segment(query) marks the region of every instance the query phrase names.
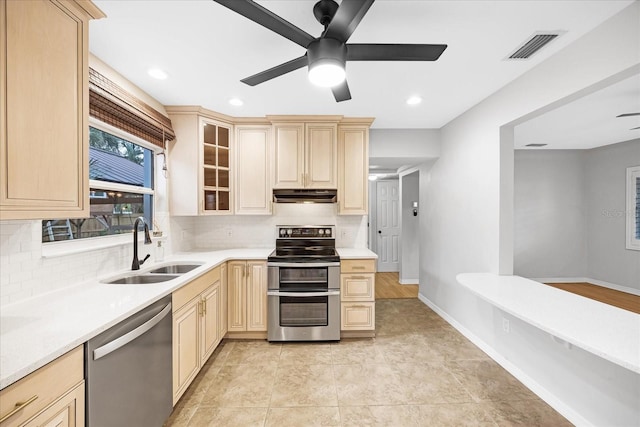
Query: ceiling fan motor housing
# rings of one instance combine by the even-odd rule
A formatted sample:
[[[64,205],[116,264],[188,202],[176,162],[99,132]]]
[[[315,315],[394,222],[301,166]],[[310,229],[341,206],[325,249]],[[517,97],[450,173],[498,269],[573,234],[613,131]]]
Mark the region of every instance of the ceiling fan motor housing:
[[[316,20],[326,28],[332,19],[336,12],[339,6],[335,1],[331,0],[320,0],[314,5],[313,12]]]
[[[333,62],[345,69],[347,49],[345,44],[337,40],[330,38],[319,38],[310,43],[307,49],[307,55],[309,67],[311,68],[315,65],[320,63]]]

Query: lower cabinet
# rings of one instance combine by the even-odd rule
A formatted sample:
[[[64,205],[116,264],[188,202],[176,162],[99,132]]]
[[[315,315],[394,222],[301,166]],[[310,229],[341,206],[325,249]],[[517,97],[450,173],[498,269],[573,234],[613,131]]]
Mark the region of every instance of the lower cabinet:
[[[80,346],[53,361],[17,382],[0,391],[0,427],[24,426],[33,427],[39,426],[52,427],[84,427],[85,421],[84,348]]]
[[[375,259],[362,259],[358,260],[341,260],[341,331],[367,331],[367,335],[371,335],[371,331],[375,331]]]
[[[229,261],[228,266],[228,332],[266,332],[267,328],[267,265],[265,261]]]
[[[173,293],[172,298],[173,322],[173,399],[174,405],[186,390],[200,370],[222,339],[221,318],[223,297],[222,295],[221,266],[218,266]]]

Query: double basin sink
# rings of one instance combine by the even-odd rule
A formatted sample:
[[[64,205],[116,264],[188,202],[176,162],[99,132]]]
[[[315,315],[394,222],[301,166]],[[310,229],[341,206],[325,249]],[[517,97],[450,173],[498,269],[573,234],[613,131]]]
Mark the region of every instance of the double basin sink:
[[[121,275],[113,279],[107,279],[101,282],[103,283],[108,284],[124,284],[128,285],[143,284],[151,284],[165,282],[176,278],[183,274],[187,273],[200,266],[204,263],[184,263],[179,263],[167,264],[163,266],[154,268],[146,272],[131,272],[125,276]]]

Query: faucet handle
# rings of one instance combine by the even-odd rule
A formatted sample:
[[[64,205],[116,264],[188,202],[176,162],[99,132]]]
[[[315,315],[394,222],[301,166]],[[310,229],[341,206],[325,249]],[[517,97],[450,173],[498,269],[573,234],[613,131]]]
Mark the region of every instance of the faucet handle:
[[[139,261],[139,265],[145,264],[143,263],[152,255],[148,254],[144,257],[145,258]]]

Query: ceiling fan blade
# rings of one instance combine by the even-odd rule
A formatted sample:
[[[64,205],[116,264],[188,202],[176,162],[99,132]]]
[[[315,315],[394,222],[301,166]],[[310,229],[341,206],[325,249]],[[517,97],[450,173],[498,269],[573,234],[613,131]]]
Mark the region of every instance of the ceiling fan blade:
[[[615,117],[617,118],[626,117],[635,116],[639,116],[640,114],[640,112],[636,113],[627,113],[621,114],[617,116]]]
[[[241,80],[245,84],[252,86],[262,83],[308,65],[308,61],[306,55],[300,57],[274,67]]]
[[[332,86],[332,91],[334,95],[336,102],[340,102],[348,100],[352,99],[351,98],[351,96],[349,88],[346,80],[345,80],[340,84],[333,87]]]
[[[352,34],[375,0],[343,0],[324,33],[322,37],[327,37],[335,39],[342,42],[346,42]]]
[[[312,42],[315,38],[299,28],[251,0],[213,0],[220,4],[262,26],[292,41],[305,48]]]
[[[433,61],[437,60],[447,47],[447,45],[441,44],[347,44],[347,60],[356,61]]]

